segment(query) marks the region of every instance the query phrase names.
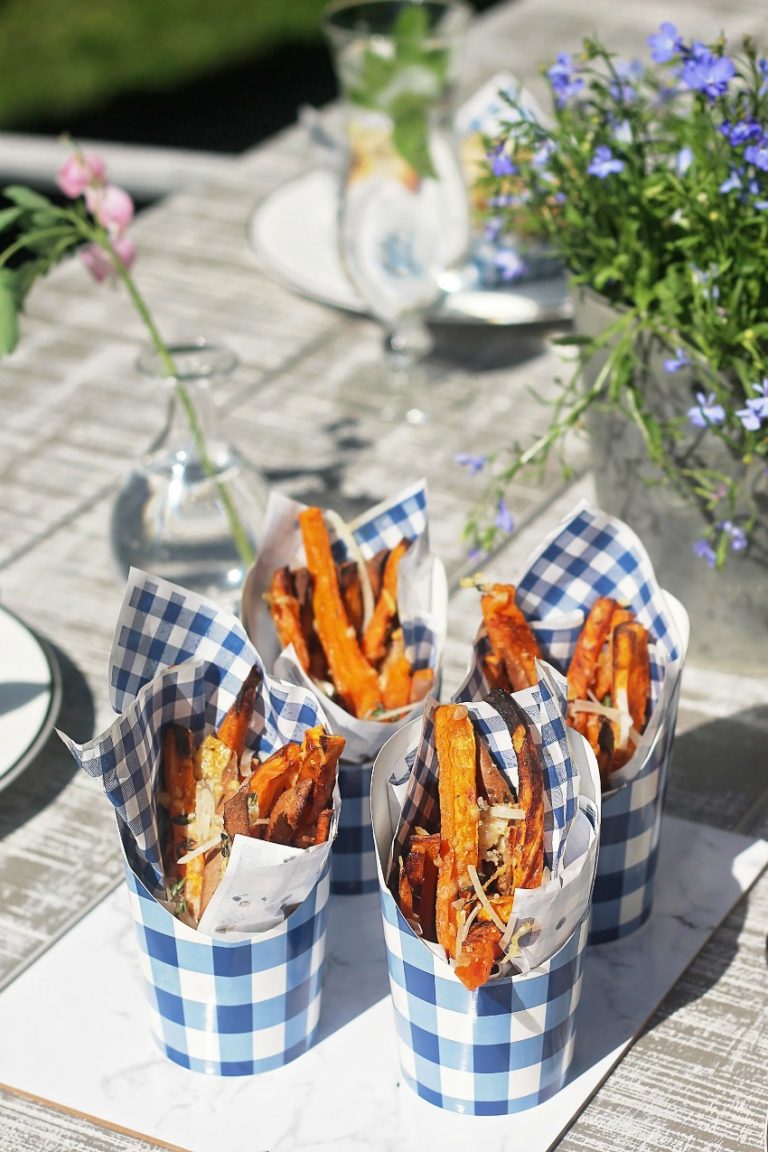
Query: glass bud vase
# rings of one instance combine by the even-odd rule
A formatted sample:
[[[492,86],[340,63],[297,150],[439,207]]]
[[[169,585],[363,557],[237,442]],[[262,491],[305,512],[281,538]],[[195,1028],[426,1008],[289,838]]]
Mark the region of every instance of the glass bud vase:
[[[424,320],[444,294],[444,274],[464,261],[469,243],[469,201],[452,126],[453,101],[457,54],[467,27],[469,10],[456,0],[339,0],[326,8],[324,24],[345,106],[347,158],[340,190],[339,213],[340,254],[347,273],[370,313],[385,327],[385,354],[396,369],[422,359],[432,344]]]
[[[201,340],[168,348],[177,373],[170,378],[155,350],[144,352],[137,361],[138,372],[157,379],[159,387],[169,392],[166,426],[127,479],[112,508],[111,541],[114,555],[124,575],[132,565],[218,600],[224,607],[236,609],[245,573],[256,549],[257,535],[266,506],[267,490],[262,476],[219,434],[212,388],[235,369],[238,359],[228,350]]]

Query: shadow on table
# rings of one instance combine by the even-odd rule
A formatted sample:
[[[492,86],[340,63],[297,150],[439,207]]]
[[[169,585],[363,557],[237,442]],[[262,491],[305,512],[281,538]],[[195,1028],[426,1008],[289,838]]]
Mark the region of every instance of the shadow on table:
[[[533,324],[510,327],[505,325],[452,323],[429,326],[434,340],[433,359],[448,361],[452,364],[479,373],[522,364],[541,355],[547,338],[562,335],[568,330],[567,324],[553,329],[552,324]]]
[[[51,803],[67,785],[79,769],[56,733],[52,731],[41,752],[0,795],[0,839],[17,830]],[[62,702],[56,726],[80,739],[87,739],[92,735],[95,716],[93,697],[83,674],[62,650],[50,645],[61,672],[62,686]]]
[[[325,1039],[389,995],[386,955],[378,892],[354,896],[331,896],[327,934],[328,948],[318,1041]]]

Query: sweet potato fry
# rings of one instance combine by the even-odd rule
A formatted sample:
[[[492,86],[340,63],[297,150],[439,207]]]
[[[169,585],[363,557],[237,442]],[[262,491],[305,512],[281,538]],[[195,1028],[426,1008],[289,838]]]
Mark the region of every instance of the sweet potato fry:
[[[355,716],[365,718],[381,708],[382,704],[376,671],[363,656],[346,612],[339,588],[328,536],[321,510],[317,508],[307,508],[300,513],[299,519],[307,560],[307,566],[313,578],[313,602],[315,629],[325,654],[332,679],[340,697]]]
[[[613,613],[619,607],[615,601],[608,597],[600,597],[592,605],[579,635],[568,670],[568,696],[570,700],[585,699],[592,682],[601,652],[609,635]]]
[[[354,561],[350,560],[338,565],[338,571],[339,587],[349,621],[357,636],[361,636],[363,621],[363,597],[358,567]]]
[[[379,681],[381,686],[382,700],[385,709],[395,709],[407,706],[411,701],[412,679],[411,664],[405,652],[404,635],[401,627],[392,633],[389,648],[381,666]]]
[[[650,690],[650,669],[648,645],[648,632],[641,623],[635,621],[619,624],[614,632],[613,653],[613,672],[612,695],[614,706],[629,712],[634,728],[641,733],[645,725],[647,706]]]
[[[434,684],[434,670],[430,668],[415,669],[412,674],[409,703],[413,704],[426,698],[428,694],[432,691]]]
[[[456,974],[468,990],[472,991],[487,982],[500,955],[499,945],[501,937],[498,927],[491,923],[473,924],[464,941],[459,955],[456,960],[455,969]]]
[[[401,885],[406,885],[411,895],[411,918],[418,921],[424,938],[432,941],[436,940],[435,931],[435,910],[441,842],[440,833],[426,836],[414,835],[411,839],[408,853],[403,866]]]
[[[222,721],[217,733],[218,739],[234,752],[239,761],[245,748],[246,737],[254,710],[256,693],[261,676],[258,666],[254,665],[242,685],[235,700]]]
[[[388,554],[383,570],[381,591],[375,604],[373,614],[365,630],[362,640],[362,649],[364,657],[375,667],[379,667],[386,654],[389,639],[397,613],[398,566],[409,546],[409,541],[401,540]]]
[[[619,624],[632,621],[635,615],[630,609],[617,607],[611,617],[608,640],[604,645],[597,662],[592,683],[589,686],[593,694],[599,701],[603,701],[610,696],[613,672],[613,636],[616,628]]]
[[[265,839],[271,842],[289,845],[298,829],[305,820],[305,815],[311,802],[311,798],[314,787],[313,780],[305,779],[297,782],[293,787],[282,793],[275,803],[269,818]]]
[[[169,832],[165,856],[165,868],[178,911],[187,911],[195,920],[199,919],[202,894],[205,861],[202,854],[185,864],[178,864],[178,860],[196,845],[189,839],[190,826],[194,819],[196,799],[196,785],[191,731],[172,723],[165,730],[163,738],[162,771],[163,789],[168,798]]]
[[[436,913],[436,928],[438,940],[452,957],[455,953],[457,924],[454,903],[461,889],[471,887],[469,867],[477,868],[478,856],[477,796],[475,774],[475,743],[474,730],[466,708],[459,705],[444,705],[435,710],[435,741],[439,767],[438,785],[441,819],[441,853],[437,886]]]
[[[345,745],[344,737],[326,733],[322,726],[307,729],[301,747],[301,766],[298,780],[311,780],[314,787],[312,800],[304,817],[304,822],[314,828],[322,811],[331,805],[333,790],[336,778],[338,762]]]
[[[535,660],[541,656],[539,645],[527,621],[515,602],[515,586],[496,584],[490,587],[481,598],[482,617],[496,658],[502,662],[512,691],[516,691],[537,683]]]
[[[294,581],[290,569],[286,566],[276,570],[272,578],[266,598],[282,649],[293,644],[299,662],[304,671],[308,673],[310,664],[308,645],[302,625],[301,603],[295,593]]]
[[[265,818],[269,816],[279,795],[294,785],[298,777],[302,762],[300,744],[290,743],[279,749],[255,769],[248,782],[248,791],[257,798],[251,803],[259,818]]]
[[[525,813],[524,823],[518,824],[513,857],[513,888],[534,888],[540,885],[543,868],[544,802],[542,769],[533,739],[528,729],[525,714],[511,697],[495,689],[486,698],[504,719],[512,734],[513,747],[517,757],[519,782],[517,802]]]

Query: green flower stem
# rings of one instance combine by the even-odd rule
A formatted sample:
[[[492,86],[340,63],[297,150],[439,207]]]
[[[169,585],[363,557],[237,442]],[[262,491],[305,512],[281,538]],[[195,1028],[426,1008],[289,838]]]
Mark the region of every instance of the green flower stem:
[[[178,377],[173,359],[160,334],[144,301],[127,269],[114,250],[106,234],[98,241],[108,250],[117,274],[129,294],[134,305],[145,325],[167,375],[175,380],[175,394],[181,403],[187,417],[195,446],[206,476],[214,482],[225,509],[232,537],[241,559],[247,568],[253,561],[255,554],[226,484],[219,476],[209,456],[202,427],[199,422],[193,401],[187,389]]]

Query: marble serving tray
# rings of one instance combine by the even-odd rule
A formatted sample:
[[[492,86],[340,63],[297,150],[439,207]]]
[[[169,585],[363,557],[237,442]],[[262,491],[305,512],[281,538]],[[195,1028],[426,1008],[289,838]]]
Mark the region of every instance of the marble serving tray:
[[[767,843],[669,817],[664,819],[655,911],[645,927],[624,941],[588,950],[573,1069],[567,1086],[548,1103],[513,1117],[475,1118],[445,1113],[421,1100],[400,1080],[377,895],[332,898],[328,933],[329,953],[319,1037],[314,1049],[290,1065],[261,1076],[232,1079],[207,1078],[172,1065],[157,1052],[147,1030],[135,941],[122,885],[0,995],[0,1083],[192,1152],[219,1152],[222,1145],[264,1152],[329,1149],[462,1152],[481,1143],[485,1152],[498,1152],[512,1146],[534,1152],[550,1149],[615,1065],[671,986],[768,861]]]

